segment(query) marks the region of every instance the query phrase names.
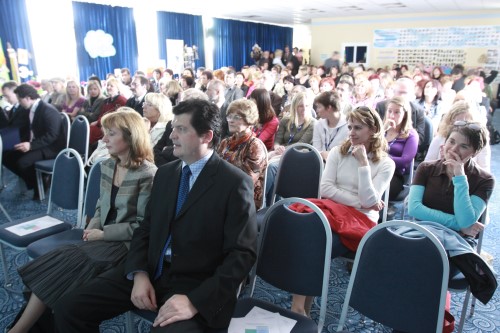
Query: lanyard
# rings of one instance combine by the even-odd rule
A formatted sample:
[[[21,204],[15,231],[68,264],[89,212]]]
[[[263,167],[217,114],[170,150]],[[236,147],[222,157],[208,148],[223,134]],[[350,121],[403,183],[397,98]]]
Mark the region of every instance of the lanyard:
[[[332,137],[329,137],[327,140],[328,132],[324,127],[324,134],[325,138],[324,145],[325,151],[329,151],[329,148],[331,144],[335,138],[338,133],[340,129],[340,127],[337,127],[334,132]]]
[[[294,133],[290,133],[289,139],[288,142],[288,146],[291,143],[297,133],[300,132],[304,124],[301,124],[301,125],[297,127],[296,131]],[[295,125],[292,126],[295,127]]]

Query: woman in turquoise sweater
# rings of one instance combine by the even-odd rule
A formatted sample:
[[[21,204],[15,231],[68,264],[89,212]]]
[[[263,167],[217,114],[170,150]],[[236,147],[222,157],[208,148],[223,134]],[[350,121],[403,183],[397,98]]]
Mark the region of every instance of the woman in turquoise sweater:
[[[474,245],[474,239],[485,227],[478,221],[486,207],[489,196],[494,186],[494,179],[491,174],[479,167],[473,159],[487,143],[488,133],[484,125],[474,122],[457,121],[454,125],[447,137],[445,143],[441,148],[441,160],[423,162],[418,166],[409,195],[409,214],[419,220],[431,221],[439,223],[462,234]]]

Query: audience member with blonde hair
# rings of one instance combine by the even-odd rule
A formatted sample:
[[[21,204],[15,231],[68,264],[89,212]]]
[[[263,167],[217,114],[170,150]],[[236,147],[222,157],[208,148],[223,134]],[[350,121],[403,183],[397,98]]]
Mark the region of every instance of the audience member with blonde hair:
[[[475,105],[465,100],[458,100],[453,104],[451,108],[443,117],[440,123],[438,130],[431,143],[425,157],[425,161],[437,160],[441,158],[441,148],[445,143],[446,138],[448,137],[449,132],[457,121],[462,122],[477,122],[485,124],[485,119],[480,114]],[[490,171],[491,153],[491,148],[488,141],[483,148],[473,158],[479,166],[489,172]],[[460,93],[456,95],[460,97]]]
[[[349,134],[349,139],[340,146],[334,147],[328,156],[322,178],[320,189],[321,198],[339,214],[329,221],[333,231],[332,254],[333,258],[347,253],[349,249],[341,243],[341,239],[335,231],[339,225],[348,224],[354,219],[365,226],[374,227],[379,219],[379,211],[383,209],[384,205],[382,198],[384,192],[388,187],[395,168],[395,164],[387,153],[388,144],[385,138],[385,132],[383,124],[378,113],[368,107],[362,106],[356,108],[347,115]],[[294,295],[291,308],[294,312],[308,316],[312,300],[311,296]]]
[[[148,93],[145,97],[145,99],[143,107],[144,117],[147,121],[146,120],[146,124],[149,130],[150,138],[153,147],[159,141],[163,134],[165,130],[166,124],[173,119],[172,106],[169,98],[163,94],[159,93]]]
[[[87,84],[87,97],[80,110],[77,115],[83,115],[88,118],[89,124],[97,120],[99,116],[100,110],[106,98],[103,94],[100,82],[93,80],[89,80]]]
[[[71,117],[69,118],[74,119],[82,108],[85,101],[85,98],[81,94],[80,87],[78,83],[74,80],[68,80],[66,84],[66,91],[64,104],[62,106],[62,112],[65,112]]]

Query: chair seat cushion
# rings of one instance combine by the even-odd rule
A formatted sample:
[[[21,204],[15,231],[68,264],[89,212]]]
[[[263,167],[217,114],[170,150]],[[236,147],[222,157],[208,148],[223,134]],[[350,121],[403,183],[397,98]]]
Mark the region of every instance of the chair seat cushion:
[[[83,230],[81,229],[71,229],[56,234],[36,241],[28,245],[27,250],[28,255],[32,258],[36,258],[64,245],[75,244],[82,242]]]
[[[41,171],[46,172],[52,173],[54,167],[55,161],[55,159],[51,159],[53,160],[44,160],[35,162],[35,169],[37,169]]]
[[[72,224],[65,222],[55,225],[54,226],[36,231],[23,236],[20,236],[6,229],[7,228],[39,218],[48,215],[44,214],[39,215],[20,220],[9,223],[3,224],[0,227],[0,241],[14,247],[25,248],[30,244],[38,240],[60,232],[68,230],[72,228]]]
[[[272,312],[278,312],[282,316],[296,320],[297,322],[291,332],[292,333],[300,332],[305,333],[309,332],[314,333],[318,333],[318,328],[317,324],[313,320],[309,318],[293,312],[276,305],[258,299],[252,298],[242,298],[237,301],[236,307],[232,317],[236,318],[240,318],[245,317],[248,312],[255,306],[266,310]]]

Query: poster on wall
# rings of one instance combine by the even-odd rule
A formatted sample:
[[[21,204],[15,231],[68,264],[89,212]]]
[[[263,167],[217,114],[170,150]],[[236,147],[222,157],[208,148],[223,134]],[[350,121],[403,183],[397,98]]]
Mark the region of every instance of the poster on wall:
[[[180,40],[166,39],[166,44],[167,64],[167,68],[171,68],[174,74],[181,74],[184,68],[184,41]]]
[[[373,44],[375,48],[408,48],[410,49],[419,48],[493,48],[500,47],[500,26],[462,26],[460,27],[440,27],[418,28],[390,29],[378,29],[374,30],[374,42]]]

